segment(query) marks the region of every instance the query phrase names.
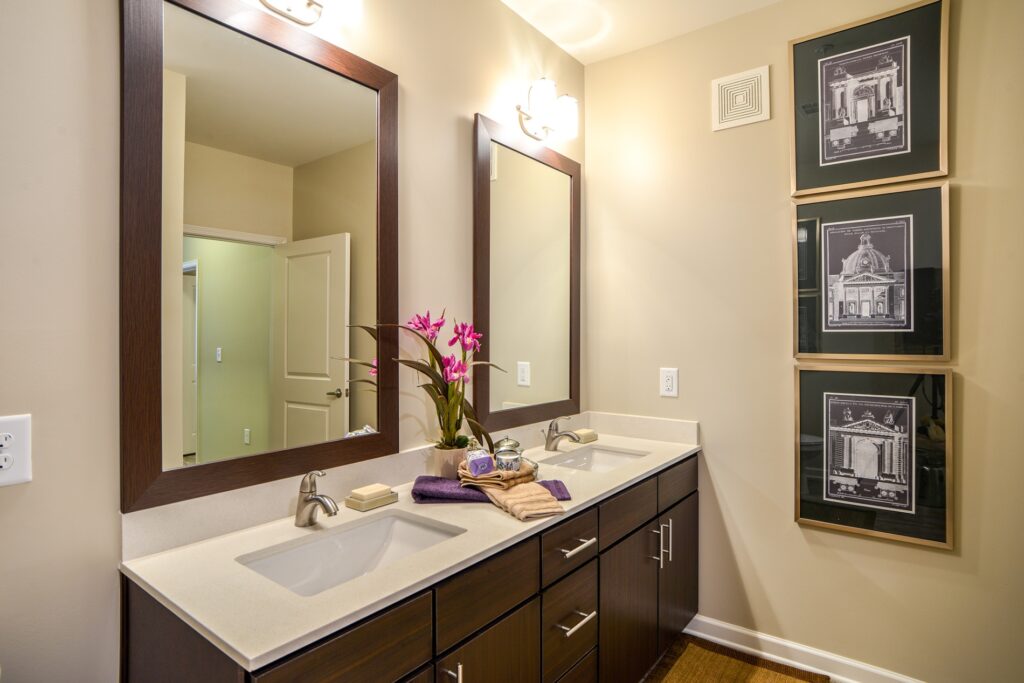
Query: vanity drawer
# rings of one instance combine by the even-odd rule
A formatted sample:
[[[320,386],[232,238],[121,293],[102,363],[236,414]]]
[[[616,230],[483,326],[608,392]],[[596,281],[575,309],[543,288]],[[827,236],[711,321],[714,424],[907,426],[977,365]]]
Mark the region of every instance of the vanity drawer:
[[[596,558],[544,592],[542,596],[542,617],[541,621],[543,676],[544,683],[554,683],[588,652],[597,645],[598,631],[597,611],[598,595],[598,562]]]
[[[658,483],[658,513],[663,512],[687,496],[697,490],[698,477],[697,472],[697,456],[693,455],[688,459],[664,471],[657,477]]]
[[[251,680],[255,683],[269,683],[303,681],[315,681],[322,683],[337,681],[396,681],[431,660],[432,595],[428,591],[335,637],[329,639],[293,657],[252,674]]]
[[[582,513],[544,533],[541,538],[541,586],[547,586],[597,555],[598,520],[598,512],[595,507]]]
[[[539,540],[534,537],[443,582],[436,587],[436,652],[440,654],[474,632],[539,591]]]
[[[657,515],[658,507],[658,479],[652,478],[613,497],[599,506],[599,540],[600,550],[604,550]]]
[[[558,681],[558,683],[597,683],[598,677],[598,660],[597,651],[595,648]]]
[[[540,669],[539,625],[540,619],[540,597],[535,598],[444,657],[437,660],[435,666],[435,683],[471,683],[526,682],[537,681]]]
[[[428,664],[428,665],[419,670],[414,674],[404,679],[402,683],[433,683],[435,676],[435,669],[433,664]]]

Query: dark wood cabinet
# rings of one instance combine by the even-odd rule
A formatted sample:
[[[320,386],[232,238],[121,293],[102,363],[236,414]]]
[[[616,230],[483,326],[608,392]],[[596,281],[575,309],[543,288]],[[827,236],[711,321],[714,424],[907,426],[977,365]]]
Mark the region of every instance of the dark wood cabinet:
[[[614,683],[638,683],[696,614],[698,594],[698,502],[696,457],[690,457],[571,517],[440,582],[421,593],[256,671],[247,672],[200,634],[127,578],[123,578],[123,681],[189,681],[218,683],[273,683],[277,681],[369,681],[413,683],[457,683],[461,665],[462,683],[591,683],[598,680]]]
[[[664,563],[658,574],[658,621],[659,625],[658,648],[659,657],[672,643],[689,623],[697,612],[698,586],[698,494],[694,493],[660,516],[659,523],[662,537]]]
[[[540,679],[540,598],[535,598],[528,603],[502,619],[437,661],[435,665],[435,683],[534,683]]]
[[[600,680],[610,683],[631,683],[640,680],[657,659],[658,619],[659,528],[656,521],[642,526],[600,557],[599,643],[598,652]]]

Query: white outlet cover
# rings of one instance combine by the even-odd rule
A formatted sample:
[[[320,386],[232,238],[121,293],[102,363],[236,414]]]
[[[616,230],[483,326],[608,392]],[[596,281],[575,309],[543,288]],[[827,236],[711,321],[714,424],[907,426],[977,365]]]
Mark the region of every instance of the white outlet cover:
[[[520,361],[517,364],[517,385],[521,387],[527,387],[531,386],[531,366],[530,362]]]
[[[678,368],[660,368],[659,375],[659,395],[663,397],[679,397],[678,378]]]
[[[7,466],[0,470],[0,486],[5,486],[30,482],[32,478],[31,457],[31,414],[0,417],[0,434],[4,434],[3,444],[0,448],[0,454]],[[11,438],[5,438],[8,433]]]

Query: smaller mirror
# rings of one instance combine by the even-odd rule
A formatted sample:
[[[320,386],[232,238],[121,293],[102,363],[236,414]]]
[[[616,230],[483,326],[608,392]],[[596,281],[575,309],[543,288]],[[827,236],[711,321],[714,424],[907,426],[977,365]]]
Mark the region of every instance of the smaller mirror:
[[[500,429],[579,411],[579,164],[477,114],[476,120],[474,193],[475,211],[475,254],[474,321],[485,333],[484,358],[504,369],[505,373],[478,366],[474,374],[474,399],[478,414],[489,429]]]

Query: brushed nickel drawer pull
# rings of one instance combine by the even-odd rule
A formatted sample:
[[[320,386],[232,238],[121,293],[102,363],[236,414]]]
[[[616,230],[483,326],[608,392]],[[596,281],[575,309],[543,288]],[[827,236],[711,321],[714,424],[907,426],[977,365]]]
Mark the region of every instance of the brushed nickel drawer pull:
[[[596,544],[597,540],[596,536],[589,539],[585,539],[581,538],[577,539],[582,544],[571,550],[569,550],[562,548],[558,550],[564,554],[564,559],[569,559],[571,558],[586,548]]]
[[[668,549],[669,561],[672,562],[673,560],[674,533],[673,524],[673,518],[669,516],[668,525],[668,529],[669,533],[668,538]]]
[[[456,679],[457,683],[463,683],[463,666],[460,661],[457,665],[457,672],[454,672],[448,669],[442,669],[442,672],[452,678]]]
[[[588,614],[582,611],[574,610],[574,614],[585,617],[581,621],[571,628],[560,624],[556,624],[557,628],[562,629],[565,633],[566,638],[570,637],[586,624],[598,615],[596,610]]]

